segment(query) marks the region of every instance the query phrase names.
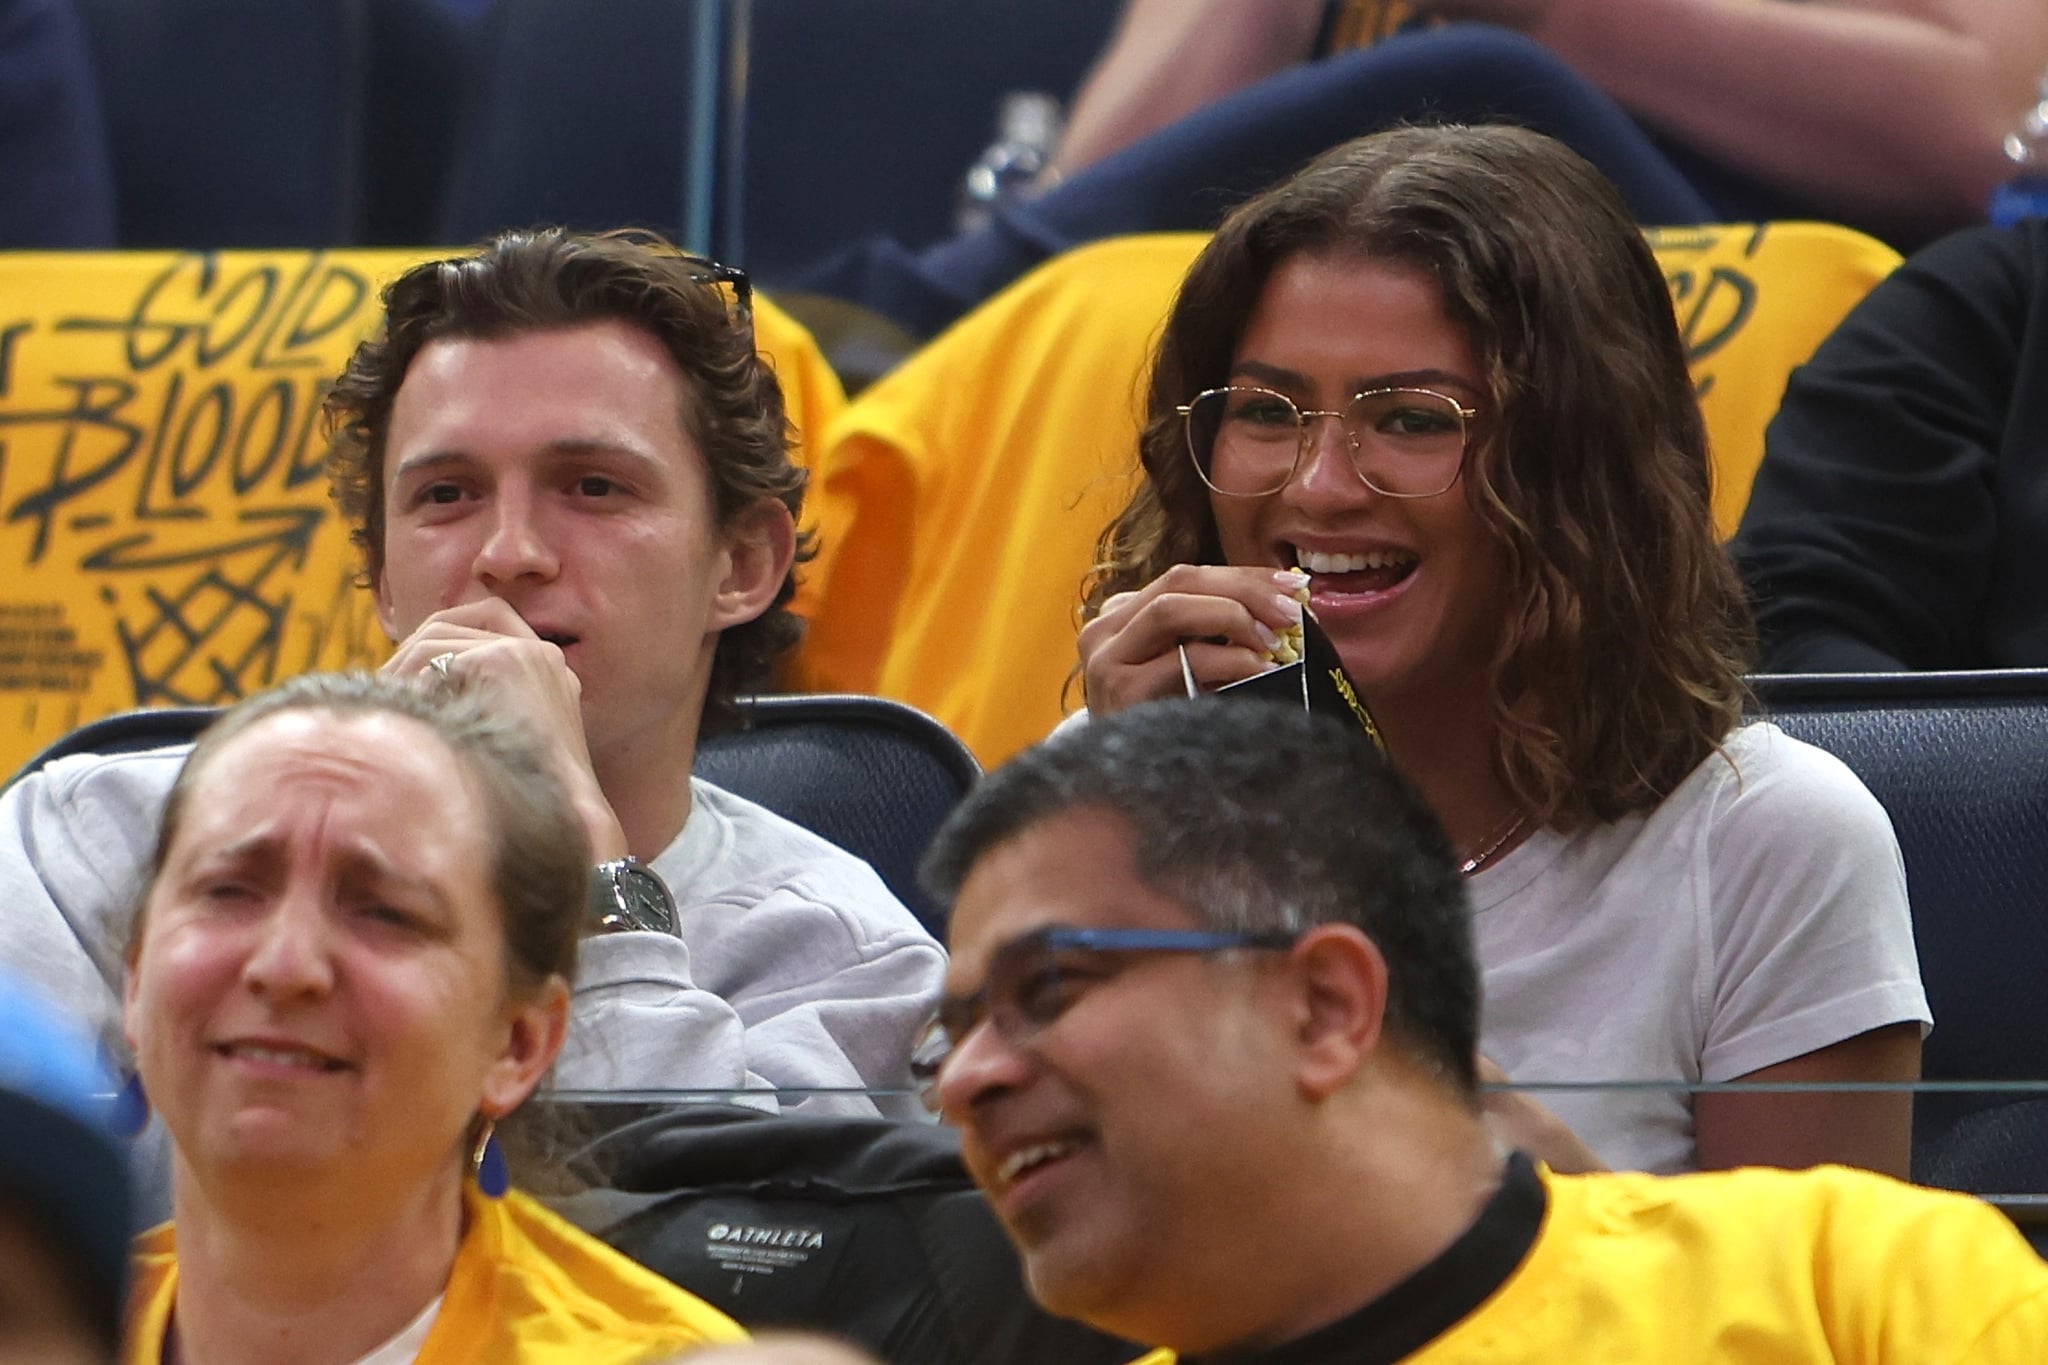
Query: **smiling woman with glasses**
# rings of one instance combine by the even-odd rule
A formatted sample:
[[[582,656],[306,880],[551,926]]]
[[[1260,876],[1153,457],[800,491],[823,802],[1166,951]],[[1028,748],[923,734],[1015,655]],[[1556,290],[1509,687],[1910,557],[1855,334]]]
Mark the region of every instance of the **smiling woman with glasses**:
[[[1341,146],[1226,218],[1181,285],[1150,379],[1139,488],[1101,540],[1079,640],[1080,673],[1091,712],[1223,685],[1268,669],[1307,603],[1400,766],[1444,823],[1469,886],[1487,992],[1485,1054],[1517,1081],[1668,1081],[1669,1088],[1561,1094],[1555,1106],[1604,1161],[1658,1170],[1831,1160],[1905,1173],[1911,1108],[1899,1095],[1688,1096],[1698,1081],[1906,1081],[1916,1076],[1925,1009],[1896,845],[1881,808],[1840,763],[1743,716],[1752,622],[1709,513],[1709,452],[1669,294],[1657,262],[1612,187],[1562,144],[1513,127],[1421,127],[1382,133]]]
[[[1187,449],[1197,473],[1212,492],[1233,497],[1255,497],[1280,492],[1293,478],[1312,442],[1315,419],[1332,418],[1341,423],[1345,448],[1359,480],[1384,496],[1403,498],[1433,497],[1449,490],[1459,477],[1468,445],[1467,423],[1477,412],[1445,394],[1422,388],[1372,389],[1355,394],[1341,410],[1301,410],[1285,394],[1254,386],[1229,386],[1205,391],[1178,409],[1185,422]]]

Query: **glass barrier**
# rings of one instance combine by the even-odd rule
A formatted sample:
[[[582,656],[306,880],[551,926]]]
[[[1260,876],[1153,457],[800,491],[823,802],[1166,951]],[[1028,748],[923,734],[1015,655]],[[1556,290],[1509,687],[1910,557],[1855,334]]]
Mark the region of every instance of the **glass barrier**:
[[[1774,1095],[1793,1102],[1821,1095],[1895,1095],[1912,1103],[1914,1115],[1913,1179],[1918,1183],[1976,1194],[2002,1209],[2040,1245],[2048,1246],[2048,1081],[2012,1080],[1923,1081],[1911,1083],[1846,1082],[1801,1084],[1744,1082],[1690,1084],[1643,1080],[1607,1082],[1546,1082],[1482,1087],[1523,1094],[1555,1110],[1582,1110],[1588,1104],[1628,1105],[1681,1092],[1691,1100],[1713,1095],[1753,1095],[1765,1106]],[[927,1122],[918,1093],[912,1089],[721,1090],[708,1089],[616,1092],[554,1091],[539,1108],[576,1118],[569,1126],[580,1140],[614,1134],[625,1125],[689,1112],[693,1122],[745,1121],[748,1112],[819,1116],[876,1115],[911,1122]]]
[[[914,1089],[783,1089],[754,1088],[623,1091],[554,1090],[537,1097],[500,1130],[508,1139],[515,1180],[588,1226],[617,1217],[617,1206],[605,1203],[618,1162],[645,1150],[663,1130],[755,1121],[779,1115],[825,1118],[862,1117],[933,1129],[938,1126]],[[1975,1194],[2005,1212],[2043,1253],[2048,1255],[2048,1081],[1970,1081],[1896,1083],[1769,1084],[1748,1082],[1687,1084],[1653,1081],[1485,1086],[1483,1090],[1520,1093],[1557,1110],[1565,1098],[1627,1104],[1630,1099],[1737,1094],[1804,1100],[1818,1095],[1887,1094],[1910,1100],[1914,1113],[1913,1179],[1918,1184]],[[151,1172],[169,1158],[154,1124],[138,1152],[145,1205],[160,1217],[168,1214],[168,1194]],[[879,1137],[887,1128],[879,1123],[866,1137]],[[759,1179],[779,1173],[757,1169]]]

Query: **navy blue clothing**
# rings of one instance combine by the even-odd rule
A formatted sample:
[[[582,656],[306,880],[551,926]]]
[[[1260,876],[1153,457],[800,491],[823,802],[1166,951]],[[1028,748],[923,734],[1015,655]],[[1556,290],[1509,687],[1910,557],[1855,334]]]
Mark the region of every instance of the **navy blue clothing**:
[[[97,84],[80,18],[71,0],[0,0],[0,249],[67,248],[109,248],[116,245],[116,211],[112,170]]]
[[[1490,25],[1455,25],[1398,34],[1379,43],[1295,67],[1204,107],[1087,168],[1032,201],[999,209],[990,227],[914,251],[890,241],[870,241],[787,283],[792,288],[836,295],[868,306],[920,335],[930,335],[1049,256],[1101,237],[1137,232],[1211,229],[1231,207],[1296,171],[1315,155],[1350,138],[1405,122],[1510,122],[1548,133],[1576,149],[1613,181],[1643,224],[1662,225],[1791,216],[1781,196],[1691,153],[1675,152],[1548,49],[1517,32]]]
[[[1872,291],[1794,374],[1766,436],[1766,449],[1733,548],[1757,609],[1764,668],[1774,672],[1918,671],[2048,666],[2048,221],[2034,219],[2011,228],[1967,228],[1917,253]]]

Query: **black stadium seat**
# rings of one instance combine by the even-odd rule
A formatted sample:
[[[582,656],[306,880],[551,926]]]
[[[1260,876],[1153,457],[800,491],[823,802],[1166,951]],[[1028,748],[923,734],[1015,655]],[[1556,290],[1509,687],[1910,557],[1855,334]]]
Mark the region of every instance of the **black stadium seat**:
[[[943,912],[916,884],[915,869],[938,826],[981,774],[967,747],[936,720],[902,703],[868,695],[777,695],[744,701],[748,729],[714,737],[700,744],[695,773],[824,836],[868,861],[895,893],[942,942],[945,936]]]
[[[1876,795],[1891,817],[1903,851],[1922,973],[1936,1023],[1923,1052],[1926,1079],[1953,1082],[2048,1081],[2048,839],[2048,669],[1965,673],[1758,676],[1753,681],[1765,714],[1788,732],[1841,757]],[[1983,1194],[2048,1194],[2048,1089],[2036,1094],[1980,1092],[1922,1094],[1915,1104],[1914,1178]]]
[[[751,0],[751,42],[746,85],[740,262],[771,287],[837,248],[874,234],[922,247],[951,233],[961,181],[972,162],[994,138],[1002,94],[1021,90],[1046,92],[1066,101],[1106,44],[1123,4],[1117,0]]]
[[[866,859],[936,937],[944,938],[943,913],[916,884],[915,868],[938,825],[979,776],[979,766],[963,744],[935,720],[902,703],[866,696],[790,695],[742,699],[747,728],[708,738],[699,745],[696,774],[779,813]],[[211,707],[132,711],[90,722],[46,747],[19,770],[24,775],[69,754],[124,753],[191,742],[216,713]]]

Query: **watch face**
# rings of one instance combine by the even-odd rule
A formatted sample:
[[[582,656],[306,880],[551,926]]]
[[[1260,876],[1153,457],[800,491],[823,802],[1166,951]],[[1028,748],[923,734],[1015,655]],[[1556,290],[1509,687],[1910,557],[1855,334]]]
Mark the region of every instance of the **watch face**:
[[[674,902],[666,886],[656,874],[637,864],[627,864],[618,868],[616,881],[623,912],[634,928],[673,934],[677,932],[677,917]]]

